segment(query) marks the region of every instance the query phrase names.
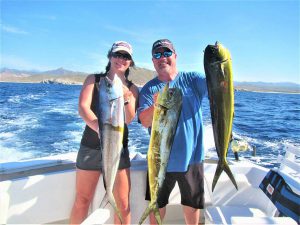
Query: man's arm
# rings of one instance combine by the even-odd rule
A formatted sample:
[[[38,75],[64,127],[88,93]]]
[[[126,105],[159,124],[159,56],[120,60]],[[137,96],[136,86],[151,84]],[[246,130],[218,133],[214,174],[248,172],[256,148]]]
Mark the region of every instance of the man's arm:
[[[146,128],[147,128],[151,127],[153,118],[154,110],[154,106],[158,96],[158,93],[157,93],[153,95],[154,104],[152,105],[148,108],[143,111],[139,114],[139,119],[142,125]]]
[[[140,113],[139,118],[141,122],[142,125],[146,128],[147,128],[151,127],[152,123],[154,109],[154,105],[151,106]]]

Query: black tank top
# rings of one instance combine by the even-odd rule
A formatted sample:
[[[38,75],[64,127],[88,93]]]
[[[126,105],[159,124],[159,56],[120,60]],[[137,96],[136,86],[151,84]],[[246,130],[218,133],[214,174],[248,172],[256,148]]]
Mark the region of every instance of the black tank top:
[[[92,129],[88,126],[86,124],[81,141],[81,144],[90,148],[96,149],[100,150],[100,141],[97,133]],[[102,74],[95,74],[95,81],[93,95],[91,106],[91,110],[97,115],[97,111],[99,99],[99,84],[100,78],[106,76],[106,73]],[[126,124],[124,124],[123,144],[123,148],[127,148],[128,146],[128,128]],[[129,88],[134,84],[130,81],[128,81],[128,88]]]

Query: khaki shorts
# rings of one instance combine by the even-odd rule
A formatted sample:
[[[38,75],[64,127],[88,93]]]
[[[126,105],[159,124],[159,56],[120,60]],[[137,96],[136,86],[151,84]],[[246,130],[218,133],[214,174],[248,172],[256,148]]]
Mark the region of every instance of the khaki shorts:
[[[78,154],[77,153],[76,166],[77,168],[83,170],[93,170],[102,171],[102,151],[99,149],[90,148],[81,144],[80,147]],[[125,169],[130,167],[130,161],[128,148],[123,148],[122,151],[120,160],[119,165],[119,170],[121,169]]]
[[[204,198],[204,182],[203,163],[199,163],[195,164],[189,165],[187,172],[166,172],[166,176],[159,194],[157,202],[160,209],[164,207],[168,204],[169,197],[177,181],[180,190],[181,196],[181,204],[187,206],[197,209],[203,209],[205,201]],[[149,186],[148,175],[147,175],[146,200],[150,200],[150,193]]]

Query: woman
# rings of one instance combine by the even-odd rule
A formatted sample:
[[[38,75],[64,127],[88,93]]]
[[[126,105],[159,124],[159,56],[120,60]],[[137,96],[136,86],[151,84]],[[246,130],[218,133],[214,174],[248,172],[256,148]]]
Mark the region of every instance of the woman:
[[[131,217],[130,214],[129,195],[130,189],[130,164],[128,148],[128,130],[127,125],[132,121],[135,116],[138,94],[138,88],[132,82],[128,80],[129,68],[134,66],[134,62],[132,59],[132,46],[128,43],[123,41],[119,41],[114,43],[109,51],[107,56],[109,60],[105,73],[101,74],[89,75],[84,82],[79,99],[79,114],[87,124],[82,138],[80,148],[77,156],[76,167],[76,198],[72,210],[70,220],[70,224],[80,224],[87,216],[89,207],[94,195],[98,180],[101,174],[101,158],[100,144],[98,135],[98,119],[96,115],[97,109],[97,99],[98,91],[95,85],[101,77],[106,76],[112,80],[116,74],[121,80],[123,84],[124,103],[125,113],[125,122],[123,144],[123,148],[120,160],[119,169],[117,173],[115,182],[114,195],[117,205],[120,210],[123,220],[123,224],[130,224]],[[121,222],[115,213],[114,218],[114,224],[121,224]]]

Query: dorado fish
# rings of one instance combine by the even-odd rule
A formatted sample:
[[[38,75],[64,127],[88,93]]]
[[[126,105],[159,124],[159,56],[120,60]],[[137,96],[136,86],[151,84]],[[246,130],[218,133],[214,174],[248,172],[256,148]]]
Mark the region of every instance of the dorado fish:
[[[123,221],[120,211],[117,206],[115,200],[113,193],[113,189],[115,180],[119,165],[120,157],[123,146],[124,116],[124,106],[123,91],[122,82],[119,77],[115,75],[113,80],[111,80],[107,77],[102,78],[99,83],[99,106],[98,118],[99,130],[100,148],[102,152],[102,164],[103,178],[106,189],[106,193],[99,207],[103,207],[105,203],[109,202],[112,206],[121,221]]]
[[[181,110],[182,100],[182,94],[180,89],[176,88],[169,88],[169,84],[167,84],[164,89],[162,93],[159,93],[155,106],[154,111],[152,124],[151,131],[151,136],[147,155],[148,165],[148,173],[150,192],[151,200],[148,206],[140,219],[139,224],[142,224],[150,212],[154,212],[154,214],[158,224],[162,224],[158,206],[157,201],[158,195],[164,181],[169,157]]]
[[[212,184],[212,192],[223,170],[227,173],[233,184],[238,189],[235,179],[230,169],[226,158],[232,135],[232,128],[234,112],[234,94],[233,81],[231,57],[230,52],[223,46],[219,43],[217,41],[215,45],[208,45],[204,52],[204,65],[207,83],[212,123],[215,145],[219,160]]]

